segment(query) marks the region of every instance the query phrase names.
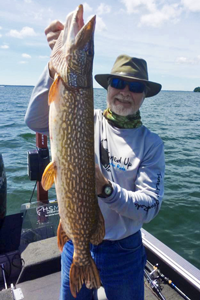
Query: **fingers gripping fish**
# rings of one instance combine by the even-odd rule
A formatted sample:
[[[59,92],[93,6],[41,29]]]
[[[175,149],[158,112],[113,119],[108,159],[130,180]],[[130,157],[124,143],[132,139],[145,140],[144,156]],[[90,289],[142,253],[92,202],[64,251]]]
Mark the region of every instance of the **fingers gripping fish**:
[[[95,15],[85,26],[83,19],[83,7],[81,4],[74,12],[68,15],[64,29],[61,33],[54,47],[51,57],[51,62],[56,72],[56,76],[49,92],[49,103],[50,107],[49,118],[49,125],[52,161],[45,169],[42,179],[42,186],[47,191],[55,181],[55,186],[59,208],[60,222],[57,233],[58,237],[58,244],[61,251],[67,240],[72,239],[74,246],[73,262],[70,271],[70,287],[72,295],[76,298],[76,293],[80,291],[83,283],[85,283],[87,288],[100,288],[100,282],[99,273],[91,256],[89,247],[90,243],[94,244],[98,244],[103,240],[105,233],[104,220],[98,205],[98,201],[95,192],[94,136],[93,95],[92,73],[94,50],[93,39],[95,24]]]

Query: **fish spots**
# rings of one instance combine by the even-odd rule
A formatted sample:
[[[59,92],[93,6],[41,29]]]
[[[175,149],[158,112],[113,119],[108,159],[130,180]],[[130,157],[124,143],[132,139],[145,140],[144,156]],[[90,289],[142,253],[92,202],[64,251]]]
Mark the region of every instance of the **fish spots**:
[[[95,193],[94,152],[94,139],[93,116],[93,105],[90,100],[92,97],[92,92],[80,90],[78,91],[65,91],[63,100],[55,112],[53,117],[57,120],[54,126],[53,132],[51,135],[56,146],[54,153],[59,162],[59,178],[57,179],[56,190],[58,190],[58,202],[63,204],[59,205],[60,214],[62,214],[63,226],[69,235],[78,241],[84,249],[84,245],[85,237],[89,241],[94,229],[97,219],[95,211],[97,207],[97,199]]]
[[[69,181],[69,189],[72,190],[72,181]]]
[[[72,182],[72,188],[75,189],[76,185],[76,181],[74,179]]]
[[[66,195],[68,197],[66,198],[72,199],[72,193],[71,195],[68,191]]]

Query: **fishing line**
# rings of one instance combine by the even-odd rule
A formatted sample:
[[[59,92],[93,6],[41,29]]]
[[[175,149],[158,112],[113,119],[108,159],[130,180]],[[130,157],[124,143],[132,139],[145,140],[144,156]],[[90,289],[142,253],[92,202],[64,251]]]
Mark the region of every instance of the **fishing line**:
[[[21,268],[23,265],[25,263],[23,257],[22,259],[19,253],[16,253],[13,257],[11,262],[13,267],[20,269],[21,269]],[[19,260],[21,264],[20,266],[14,263],[14,260]]]
[[[31,203],[35,190],[37,183],[37,182],[36,180],[34,187],[30,198],[29,203]]]

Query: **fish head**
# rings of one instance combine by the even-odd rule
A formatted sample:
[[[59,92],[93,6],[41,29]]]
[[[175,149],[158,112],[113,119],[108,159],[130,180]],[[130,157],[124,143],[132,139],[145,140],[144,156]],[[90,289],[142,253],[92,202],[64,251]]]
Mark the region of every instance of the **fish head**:
[[[51,56],[51,60],[54,67],[57,73],[63,80],[66,86],[70,88],[85,88],[92,87],[92,74],[94,51],[94,32],[95,28],[96,16],[93,16],[85,25],[83,18],[83,7],[81,4],[75,11],[71,13],[67,16],[65,25],[64,29],[61,33],[55,45]]]

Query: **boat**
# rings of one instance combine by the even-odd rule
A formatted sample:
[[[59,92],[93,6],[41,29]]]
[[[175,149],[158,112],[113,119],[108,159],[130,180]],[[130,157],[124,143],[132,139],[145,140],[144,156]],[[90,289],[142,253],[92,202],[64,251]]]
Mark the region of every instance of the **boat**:
[[[49,161],[49,157],[47,145],[47,137],[37,134],[36,143],[38,147],[34,150],[28,152],[29,170],[29,176],[31,180],[36,180],[37,184],[37,201],[23,204],[19,213],[12,215],[5,216],[0,228],[0,300],[19,300],[23,299],[34,300],[54,300],[59,299],[60,279],[60,253],[57,246],[57,240],[56,233],[59,220],[58,209],[58,204],[56,199],[48,200],[48,193],[43,190],[40,183],[41,177],[43,170]],[[187,261],[148,232],[142,228],[142,238],[147,254],[147,262],[144,273],[145,291],[145,300],[164,299],[179,299],[196,300],[200,299],[200,270]],[[103,286],[98,291],[98,300],[107,300]]]

